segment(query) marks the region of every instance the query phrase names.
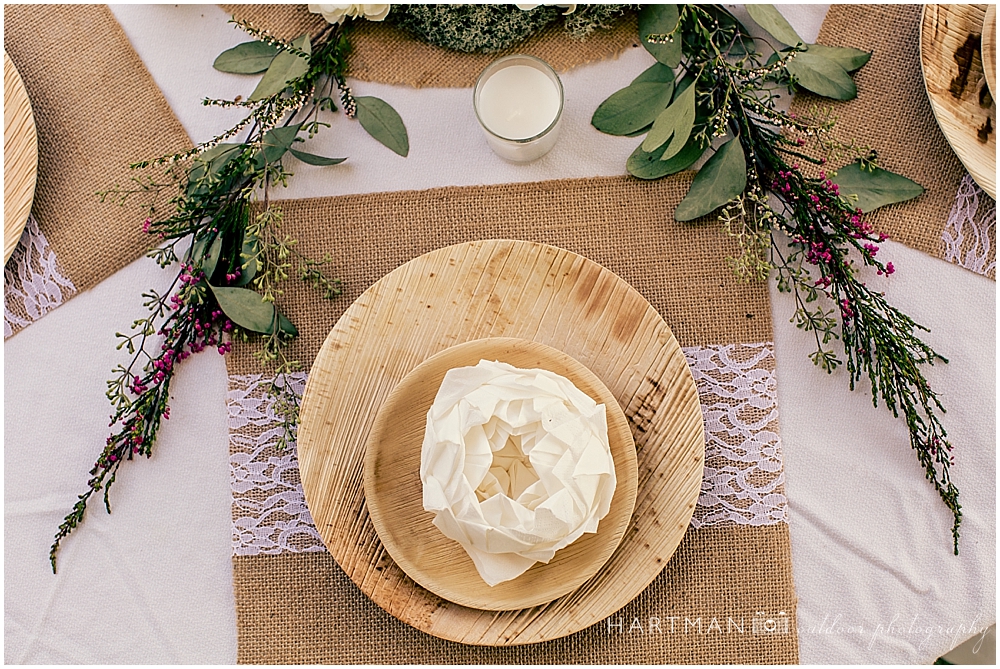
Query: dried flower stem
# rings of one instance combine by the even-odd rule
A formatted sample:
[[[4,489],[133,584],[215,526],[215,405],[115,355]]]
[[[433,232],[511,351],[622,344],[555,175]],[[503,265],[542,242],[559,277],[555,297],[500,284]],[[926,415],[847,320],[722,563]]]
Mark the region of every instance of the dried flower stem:
[[[791,322],[814,335],[817,350],[810,356],[815,364],[830,374],[844,362],[829,344],[835,339],[842,340],[851,390],[867,377],[875,406],[882,402],[893,414],[906,420],[911,444],[926,475],[953,516],[953,544],[956,555],[962,516],[958,490],[951,479],[952,449],[938,415],[946,410],[922,373],[922,365],[946,360],[918,337],[919,332],[928,330],[888,303],[883,294],[868,287],[862,273],[890,276],[896,269],[891,262],[883,263],[876,257],[886,236],[877,232],[850,200],[842,195],[825,168],[827,161],[846,152],[860,159],[862,169],[872,171],[876,162],[873,150],[831,139],[831,118],[803,117],[781,111],[776,106],[778,88],[789,83],[784,69],[795,55],[794,50],[762,64],[760,55],[747,46],[757,41],[744,33],[738,21],[725,21],[721,9],[687,5],[681,10],[678,33],[684,37],[685,70],[697,79],[697,101],[705,119],[691,133],[705,146],[715,137],[729,134],[739,141],[747,162],[745,190],[723,207],[720,220],[727,232],[738,240],[742,255],[730,261],[739,275],[748,279],[763,279],[774,269],[780,290],[793,293],[797,308]],[[792,249],[787,256],[771,238],[773,229],[787,233]],[[812,141],[827,156],[814,158],[802,149]]]
[[[118,365],[106,391],[114,409],[110,426],[116,427],[90,472],[87,487],[58,528],[49,555],[53,572],[60,544],[82,521],[92,495],[102,488],[106,511],[111,512],[109,492],[123,462],[142,455],[150,458],[162,419],[169,418],[169,388],[178,363],[209,346],[224,354],[230,350],[232,337],[244,341],[262,334],[261,362],[276,363],[276,377],[269,391],[276,395],[286,426],[284,445],[293,439],[298,417],[298,400],[285,375],[300,368],[284,351],[296,333],[293,325],[272,306],[294,260],[302,279],[320,289],[329,300],[340,294],[339,281],[327,278],[322,271],[323,261],[313,261],[295,250],[295,239],[278,237],[281,211],[269,206],[269,189],[275,184],[286,184],[289,176],[280,159],[303,130],[311,136],[322,126],[317,111],[335,109],[333,98],[314,95],[318,87],[343,87],[348,46],[341,26],[330,26],[317,38],[311,55],[244,23],[246,31],[279,48],[310,60],[307,73],[273,95],[256,101],[205,100],[206,105],[247,108],[250,114],[223,134],[190,150],[134,164],[133,169],[164,166],[164,178],[135,177],[129,186],[100,192],[102,200],[123,203],[134,197],[146,197],[149,214],[142,229],[163,242],[148,254],[164,267],[178,261],[177,244],[188,239],[191,243],[173,283],[163,296],[152,290],[144,295],[149,315],[133,322],[131,335],[119,333],[119,349],[125,348],[133,357],[127,366]],[[259,292],[262,308],[274,310],[272,318],[254,331],[252,317],[242,321],[221,305],[218,291],[241,290],[249,283]],[[157,217],[160,198],[173,190],[169,216]],[[257,193],[263,192],[262,212],[253,216]],[[303,110],[307,119],[293,127],[293,123]],[[246,132],[241,142],[225,143]],[[285,136],[272,132],[277,128],[287,129]]]

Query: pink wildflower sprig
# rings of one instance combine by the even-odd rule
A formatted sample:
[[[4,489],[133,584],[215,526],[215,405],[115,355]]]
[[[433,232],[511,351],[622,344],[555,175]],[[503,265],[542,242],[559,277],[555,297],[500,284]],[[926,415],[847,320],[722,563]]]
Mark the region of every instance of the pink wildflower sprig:
[[[714,209],[725,232],[735,241],[740,255],[727,259],[741,279],[765,278],[776,270],[779,290],[793,293],[796,307],[791,322],[815,337],[816,348],[809,358],[829,374],[846,365],[852,390],[867,376],[874,404],[881,403],[906,422],[912,445],[925,472],[953,516],[952,534],[956,553],[961,514],[957,491],[950,479],[950,451],[939,416],[945,410],[925,379],[921,365],[944,360],[918,336],[925,329],[887,302],[884,294],[866,283],[871,276],[893,276],[897,267],[885,260],[884,237],[858,208],[863,201],[865,209],[910,200],[924,191],[917,183],[878,167],[874,148],[841,142],[830,133],[836,122],[829,112],[811,112],[807,118],[781,110],[778,91],[787,85],[789,94],[798,88],[843,101],[856,96],[850,87],[819,86],[803,74],[812,66],[803,61],[807,51],[794,46],[789,50],[748,33],[740,20],[720,6],[683,5],[643,24],[671,27],[674,33],[644,35],[647,46],[670,43],[675,33],[683,37],[670,52],[683,69],[671,95],[670,112],[657,117],[638,105],[630,124],[608,123],[613,105],[597,109],[591,124],[609,134],[640,132],[641,120],[682,119],[680,91],[695,91],[694,124],[683,147],[679,140],[670,155],[677,165],[661,165],[666,150],[659,134],[651,131],[627,164],[630,173],[642,179],[658,178],[691,166],[716,138],[729,137],[696,174],[686,197],[674,211],[675,219],[692,221]],[[846,59],[844,73],[863,67],[869,57],[856,49],[828,48],[827,53]],[[827,161],[841,162],[845,154],[858,161],[836,175]],[[771,20],[755,10],[749,13],[767,33]],[[787,234],[791,250],[775,241],[774,230]],[[844,197],[837,182],[852,184],[852,195]],[[809,49],[810,61],[819,62],[825,57]],[[690,160],[677,158],[690,149]],[[657,149],[661,159],[645,149]]]
[[[772,166],[769,188],[782,204],[779,228],[787,233],[792,251],[786,258],[776,243],[771,242],[779,275],[779,289],[793,292],[798,306],[792,322],[816,335],[817,349],[811,359],[829,373],[843,363],[827,345],[832,339],[841,339],[852,391],[863,377],[869,379],[874,404],[881,402],[897,417],[902,417],[908,426],[911,444],[927,477],[953,516],[953,544],[956,555],[962,515],[958,489],[951,480],[950,467],[955,460],[939,415],[946,411],[921,370],[921,365],[947,361],[917,335],[928,330],[888,303],[884,293],[869,287],[862,273],[864,267],[880,276],[890,276],[897,270],[892,262],[883,262],[880,255],[886,235],[875,230],[864,214],[847,200],[825,170],[818,171],[818,178],[805,175],[795,162],[787,164],[783,151],[795,158],[802,158],[790,144],[799,145],[783,139],[755,144],[754,148],[764,163]],[[814,305],[823,295],[835,305],[833,310]]]
[[[152,290],[143,295],[149,314],[133,322],[130,334],[118,333],[118,347],[132,355],[130,363],[116,367],[106,393],[112,405],[111,433],[95,462],[85,489],[59,527],[49,553],[54,572],[59,544],[82,521],[88,502],[97,490],[104,490],[105,508],[110,511],[108,492],[123,462],[151,453],[162,421],[170,418],[169,389],[177,368],[187,357],[209,348],[223,355],[231,351],[233,337],[248,342],[253,335],[263,348],[262,361],[280,377],[299,365],[283,350],[298,333],[294,325],[276,309],[275,299],[283,293],[279,286],[295,263],[301,265],[302,278],[331,298],[340,293],[338,281],[327,278],[321,268],[295,249],[295,239],[276,236],[281,212],[269,204],[270,184],[286,185],[292,174],[286,168],[286,153],[314,166],[342,163],[291,148],[313,136],[326,124],[319,112],[335,110],[334,90],[344,81],[349,43],[342,26],[333,25],[294,44],[277,41],[245,23],[242,27],[280,51],[301,57],[302,73],[248,102],[205,100],[206,104],[243,109],[246,115],[238,123],[212,139],[186,150],[131,164],[134,170],[154,169],[158,176],[143,173],[132,178],[127,186],[115,186],[98,194],[102,201],[123,204],[131,198],[141,199],[148,213],[139,226],[157,245],[146,254],[164,268],[179,266],[173,283],[163,296]],[[298,398],[292,390],[274,386],[287,400],[286,427],[294,432]],[[397,137],[389,148],[402,154]],[[385,145],[388,141],[380,132],[372,135]]]
[[[58,528],[49,555],[53,572],[56,568],[56,556],[61,542],[83,519],[90,496],[102,489],[105,508],[110,513],[109,491],[123,462],[142,456],[151,457],[161,421],[170,419],[169,389],[179,362],[207,348],[213,348],[223,355],[232,349],[228,338],[235,326],[207,294],[205,275],[190,261],[182,265],[173,285],[178,288],[166,298],[148,292],[146,305],[152,314],[149,318],[136,321],[134,336],[118,335],[123,340],[119,348],[127,347],[133,358],[127,367],[119,365],[117,377],[108,382],[108,396],[115,408],[108,427],[118,427],[107,439],[90,472],[87,487]],[[148,339],[155,334],[162,339],[156,356],[146,353]],[[156,330],[152,326],[157,317],[163,317],[163,324]],[[133,371],[140,363],[141,371]]]

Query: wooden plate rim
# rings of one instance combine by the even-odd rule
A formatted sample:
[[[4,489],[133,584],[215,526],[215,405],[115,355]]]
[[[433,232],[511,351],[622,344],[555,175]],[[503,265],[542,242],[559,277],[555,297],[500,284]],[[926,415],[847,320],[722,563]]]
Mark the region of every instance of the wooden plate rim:
[[[918,46],[922,78],[927,96],[936,122],[949,145],[964,167],[977,183],[991,198],[996,199],[996,162],[994,153],[992,166],[986,165],[980,166],[967,151],[956,145],[955,138],[949,129],[949,123],[943,121],[944,106],[938,102],[937,97],[927,85],[928,78],[926,62],[927,56],[924,35],[927,25],[927,12],[930,7],[936,7],[935,11],[947,13],[952,5],[944,4],[924,4],[921,9],[920,29],[918,35]],[[994,130],[991,137],[995,142],[996,129],[994,121]],[[993,107],[995,111],[996,103],[994,99]],[[992,176],[993,182],[987,181]],[[949,23],[945,22],[947,28]]]
[[[991,94],[996,100],[996,4],[990,4],[987,8],[981,38],[981,46],[980,50],[984,71]]]
[[[5,193],[4,216],[4,263],[8,261],[16,248],[29,216],[37,183],[37,164],[38,160],[37,133],[30,99],[20,74],[8,53],[4,49],[5,81],[5,103],[4,171]],[[8,171],[11,164],[20,162],[9,158],[21,155],[30,155],[28,171],[24,176],[25,184],[19,184],[19,176]],[[10,137],[6,136],[6,116],[8,107],[17,114],[12,123],[19,129],[23,129],[23,133],[18,133]],[[8,184],[23,185],[23,189],[15,193],[7,193]],[[14,75],[10,82],[6,81],[6,74],[8,63]]]

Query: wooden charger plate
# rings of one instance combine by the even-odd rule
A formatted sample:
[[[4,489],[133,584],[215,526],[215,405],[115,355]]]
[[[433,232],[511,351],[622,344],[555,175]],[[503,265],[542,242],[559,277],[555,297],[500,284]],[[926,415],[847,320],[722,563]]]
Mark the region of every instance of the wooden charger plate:
[[[422,631],[449,640],[476,645],[518,645],[560,638],[599,622],[638,596],[663,569],[687,530],[700,491],[704,461],[704,427],[696,388],[681,348],[665,322],[639,293],[609,270],[570,251],[525,241],[490,240],[465,243],[439,249],[406,263],[372,285],[344,313],[327,338],[312,367],[301,406],[298,451],[302,483],[310,513],[331,555],[361,590],[388,613]],[[369,513],[363,486],[364,449],[378,412],[395,386],[420,363],[450,346],[485,337],[514,337],[544,343],[569,355],[591,370],[615,396],[629,423],[636,444],[638,477],[635,509],[622,542],[599,571],[576,590],[543,605],[515,611],[486,611],[453,603],[420,586],[395,563],[379,539]]]
[[[597,572],[617,548],[627,528],[634,509],[637,483],[636,452],[629,425],[616,399],[596,375],[573,358],[545,344],[514,338],[487,338],[453,346],[422,362],[399,382],[379,410],[365,447],[364,486],[367,508],[379,538],[396,564],[417,583],[447,600],[473,608],[488,610],[513,610],[537,606],[574,591]],[[474,366],[482,360],[499,361],[524,369],[544,369],[566,377],[595,402],[606,405],[609,443],[614,461],[617,484],[608,513],[599,523],[597,532],[585,534],[558,552],[547,564],[537,563],[519,577],[491,587],[483,580],[464,548],[433,525],[434,515],[423,508],[420,472],[422,447],[428,414],[446,373],[452,368]]]
[[[37,171],[37,136],[30,103],[23,81],[8,54],[4,52],[4,262],[8,260],[16,247],[28,218],[35,190]]]
[[[986,85],[981,51],[986,5],[925,5],[923,9],[920,36],[921,67],[926,88],[934,115],[943,133],[962,163],[979,186],[992,197],[996,199],[996,106]]]

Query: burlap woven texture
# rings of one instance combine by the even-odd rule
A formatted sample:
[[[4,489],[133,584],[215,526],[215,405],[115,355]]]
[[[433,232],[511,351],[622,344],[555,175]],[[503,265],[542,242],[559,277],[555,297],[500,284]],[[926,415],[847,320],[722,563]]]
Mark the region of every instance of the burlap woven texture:
[[[4,47],[16,65],[28,91],[37,128],[39,157],[37,186],[32,210],[42,231],[56,255],[60,266],[80,291],[88,289],[142,255],[151,245],[151,238],[140,230],[145,213],[138,200],[124,207],[111,202],[101,203],[96,193],[116,185],[127,186],[133,174],[128,164],[188,148],[192,143],[109,9],[102,5],[4,5]]]
[[[895,240],[937,257],[944,256],[943,231],[965,170],[936,123],[923,82],[919,46],[921,5],[866,5],[832,5],[821,29],[817,42],[832,46],[851,46],[873,52],[870,62],[854,75],[859,94],[854,101],[838,103],[808,95],[796,95],[792,109],[806,113],[812,106],[830,107],[837,119],[836,133],[843,140],[855,139],[860,145],[869,145],[877,151],[882,166],[916,181],[926,188],[925,192],[915,200],[878,209],[869,216],[875,226]],[[981,207],[996,207],[995,202],[984,194],[981,199]],[[990,256],[995,259],[996,247],[994,243]],[[988,276],[996,279],[994,270]]]
[[[472,87],[484,68],[497,58],[510,53],[525,53],[545,60],[560,73],[580,65],[615,57],[628,48],[638,48],[636,14],[629,12],[609,30],[597,30],[584,40],[574,39],[564,29],[559,21],[523,43],[504,51],[488,54],[473,54],[456,52],[422,42],[406,32],[386,23],[359,20],[350,35],[351,49],[348,76],[364,81],[409,85],[413,87]],[[316,34],[327,24],[319,14],[310,14],[304,5],[222,5],[224,10],[284,39],[291,39],[304,33]]]
[[[690,173],[668,180],[644,183],[626,176],[351,196],[281,202],[284,231],[300,240],[301,251],[313,256],[329,252],[335,259],[331,272],[345,280],[345,295],[332,302],[323,301],[308,287],[292,281],[280,304],[302,332],[291,353],[308,368],[336,319],[363,290],[400,264],[436,248],[474,239],[511,238],[545,242],[575,251],[611,269],[642,293],[668,322],[683,346],[770,341],[772,336],[766,285],[738,282],[723,259],[736,248],[712,220],[689,224],[676,223],[670,214],[688,188]],[[382,662],[501,663],[545,663],[796,662],[795,600],[787,524],[762,527],[721,526],[690,530],[663,574],[639,598],[604,622],[560,640],[517,648],[481,648],[442,641],[400,623],[367,599],[325,552],[233,558],[240,663]],[[757,611],[788,614],[791,622],[788,635],[753,634],[752,620]],[[231,375],[260,372],[250,346],[237,346],[227,359]],[[658,631],[650,631],[651,618],[659,621]],[[710,628],[714,617],[721,629]]]
[[[630,177],[609,177],[381,193],[275,202],[285,215],[282,230],[299,240],[299,248],[306,256],[319,257],[328,252],[335,260],[331,273],[345,281],[345,294],[333,302],[323,301],[317,293],[293,281],[279,304],[301,331],[290,349],[307,370],[342,311],[371,284],[406,261],[440,247],[477,239],[509,238],[543,242],[574,251],[614,271],[648,299],[670,326],[682,346],[771,341],[772,332],[766,284],[741,282],[727,265],[726,258],[737,253],[737,245],[713,221],[685,225],[674,221],[671,213],[689,186],[692,173],[665,180],[644,182]],[[246,374],[260,371],[259,364],[244,346],[228,358],[230,373]]]

